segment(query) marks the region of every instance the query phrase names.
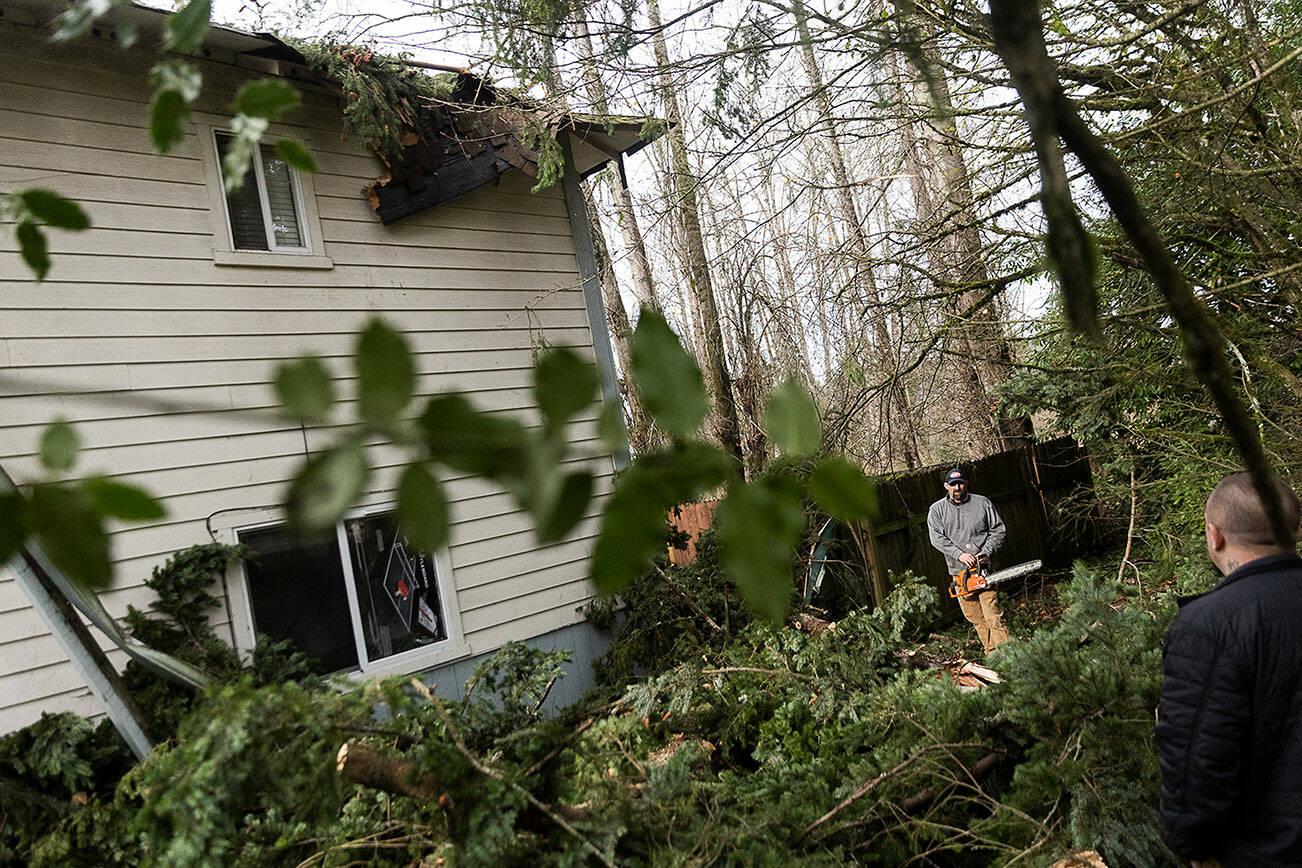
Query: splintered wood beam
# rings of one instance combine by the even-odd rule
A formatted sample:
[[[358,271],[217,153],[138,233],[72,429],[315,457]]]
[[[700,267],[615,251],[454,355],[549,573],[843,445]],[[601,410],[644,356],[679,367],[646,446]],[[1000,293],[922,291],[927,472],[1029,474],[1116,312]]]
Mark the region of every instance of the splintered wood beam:
[[[401,183],[377,184],[370,189],[375,201],[375,211],[383,224],[388,225],[400,219],[446,202],[496,181],[509,166],[490,143],[477,154],[465,158],[458,156],[447,158],[438,166],[436,174],[427,176],[423,185],[414,192]]]

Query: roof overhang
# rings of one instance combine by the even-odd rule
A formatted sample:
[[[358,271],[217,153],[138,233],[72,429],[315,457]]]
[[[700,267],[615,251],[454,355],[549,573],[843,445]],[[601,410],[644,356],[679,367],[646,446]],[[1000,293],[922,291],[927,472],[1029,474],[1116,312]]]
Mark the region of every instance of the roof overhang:
[[[570,115],[562,128],[570,133],[575,168],[582,179],[602,169],[608,163],[636,153],[660,136],[663,130],[663,124],[648,123],[649,118],[622,118],[606,121],[586,115]]]
[[[306,60],[296,49],[271,34],[249,32],[219,24],[212,23],[204,41],[205,45],[227,50],[239,55],[305,64]],[[115,26],[130,25],[143,34],[160,34],[170,10],[134,3],[118,7],[106,14],[96,27],[111,32]],[[69,7],[67,0],[4,0],[7,10],[15,10],[33,24],[48,26]]]

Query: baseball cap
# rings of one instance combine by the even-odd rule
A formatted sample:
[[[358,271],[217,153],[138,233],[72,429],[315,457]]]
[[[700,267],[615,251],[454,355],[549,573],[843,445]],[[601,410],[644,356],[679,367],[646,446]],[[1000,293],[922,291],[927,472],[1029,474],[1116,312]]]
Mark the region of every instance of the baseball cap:
[[[944,481],[946,485],[961,482],[966,482],[966,479],[962,471],[958,468],[953,468],[946,473],[944,477]]]

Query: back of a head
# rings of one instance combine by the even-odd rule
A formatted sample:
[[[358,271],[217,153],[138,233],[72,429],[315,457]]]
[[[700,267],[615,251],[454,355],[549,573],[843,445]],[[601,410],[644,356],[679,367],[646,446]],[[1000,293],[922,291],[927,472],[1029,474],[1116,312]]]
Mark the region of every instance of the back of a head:
[[[1279,548],[1280,544],[1272,530],[1271,524],[1258,492],[1254,486],[1250,474],[1242,471],[1226,477],[1220,481],[1208,498],[1206,509],[1206,520],[1220,529],[1230,543],[1243,547],[1257,549]],[[1292,545],[1296,545],[1300,509],[1298,496],[1283,480],[1276,477],[1273,481],[1278,492],[1287,525],[1293,530]]]

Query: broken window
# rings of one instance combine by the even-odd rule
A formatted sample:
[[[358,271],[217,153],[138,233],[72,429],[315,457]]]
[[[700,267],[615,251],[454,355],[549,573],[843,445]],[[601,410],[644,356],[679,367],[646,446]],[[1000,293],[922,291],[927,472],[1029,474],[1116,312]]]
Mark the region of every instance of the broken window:
[[[306,252],[308,245],[303,225],[298,178],[296,171],[277,155],[272,147],[264,144],[257,151],[238,191],[226,194],[226,208],[233,251],[277,251]],[[220,132],[215,135],[224,180],[224,161],[234,137]]]
[[[446,641],[449,637],[438,572],[431,556],[410,546],[388,512],[347,518],[326,537],[308,540],[291,534],[283,525],[240,530],[237,539],[256,553],[245,568],[254,632],[277,640],[290,639],[299,649],[321,661],[324,671],[366,670],[369,664]]]

